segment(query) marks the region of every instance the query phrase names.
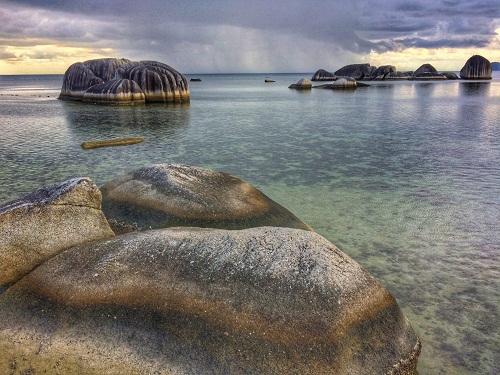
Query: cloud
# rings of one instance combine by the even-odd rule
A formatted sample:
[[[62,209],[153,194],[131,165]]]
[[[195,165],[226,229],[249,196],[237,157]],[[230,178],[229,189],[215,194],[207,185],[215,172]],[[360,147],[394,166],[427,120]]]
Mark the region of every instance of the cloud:
[[[410,3],[402,0],[273,0],[195,0],[184,2],[170,0],[108,1],[19,0],[5,1],[0,12],[0,48],[26,46],[57,45],[62,52],[64,47],[87,49],[95,56],[107,50],[132,59],[161,59],[185,71],[208,72],[251,71],[292,71],[311,70],[321,66],[333,69],[350,62],[360,62],[372,53],[382,53],[412,48],[483,48],[495,38],[500,18],[499,0],[417,0]],[[39,53],[38,58],[58,58],[47,51],[46,57]]]

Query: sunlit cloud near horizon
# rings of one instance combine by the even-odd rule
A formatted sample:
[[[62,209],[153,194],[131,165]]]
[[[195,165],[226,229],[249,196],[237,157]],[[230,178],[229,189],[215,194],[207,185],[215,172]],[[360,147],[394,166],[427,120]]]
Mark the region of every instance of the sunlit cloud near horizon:
[[[413,70],[423,63],[430,63],[440,70],[459,70],[470,55],[480,54],[492,61],[500,61],[500,7],[497,0],[439,1],[421,0],[410,3],[398,0],[375,1],[357,0],[347,3],[340,1],[235,1],[217,0],[209,2],[198,0],[181,3],[171,1],[105,2],[95,0],[70,2],[41,0],[23,0],[19,1],[0,1],[0,74],[29,74],[62,73],[73,62],[102,57],[125,57],[136,60],[153,59],[165,62],[186,73],[285,72],[310,72],[320,68],[335,70],[348,63],[368,62],[374,65],[394,64],[399,70]]]

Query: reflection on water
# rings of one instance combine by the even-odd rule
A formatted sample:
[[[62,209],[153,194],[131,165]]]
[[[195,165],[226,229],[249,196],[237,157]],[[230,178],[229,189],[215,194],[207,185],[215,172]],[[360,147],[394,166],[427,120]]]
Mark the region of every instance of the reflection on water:
[[[120,173],[147,163],[176,162],[206,166],[228,171],[249,180],[292,211],[370,270],[396,297],[421,337],[424,345],[419,366],[422,374],[491,374],[500,372],[500,234],[498,228],[500,211],[500,82],[374,82],[372,86],[351,91],[319,90],[304,92],[287,89],[288,85],[300,79],[300,75],[271,75],[277,83],[265,84],[263,75],[206,75],[201,83],[191,86],[192,98],[190,106],[96,106],[54,100],[61,77],[0,80],[0,98],[0,199],[4,201],[42,185],[77,175],[87,175],[101,183]],[[143,135],[145,142],[137,145],[84,151],[79,146],[84,140]],[[48,94],[50,98],[29,96],[34,92]]]

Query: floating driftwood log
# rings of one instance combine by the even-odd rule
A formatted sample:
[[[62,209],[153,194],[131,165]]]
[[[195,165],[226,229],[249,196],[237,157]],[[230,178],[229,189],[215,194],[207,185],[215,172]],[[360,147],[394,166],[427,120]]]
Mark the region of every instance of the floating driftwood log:
[[[81,144],[82,149],[91,149],[103,147],[119,146],[123,146],[128,145],[140,143],[144,141],[144,137],[130,137],[126,138],[118,138],[106,140],[88,141]]]
[[[273,83],[277,81],[270,79],[265,79],[265,83]]]

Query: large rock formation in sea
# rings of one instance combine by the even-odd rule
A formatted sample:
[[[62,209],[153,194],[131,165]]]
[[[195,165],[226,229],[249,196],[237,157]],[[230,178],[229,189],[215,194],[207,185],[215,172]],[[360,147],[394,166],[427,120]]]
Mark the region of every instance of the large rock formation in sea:
[[[477,80],[492,79],[492,70],[491,63],[485,58],[479,55],[474,55],[468,59],[464,66],[460,72],[460,77],[463,79],[472,79]]]
[[[345,66],[335,72],[335,76],[347,77],[351,77],[357,80],[370,79],[373,73],[377,68],[367,63],[365,64],[353,64]]]
[[[168,65],[154,61],[143,61],[135,62],[127,59],[105,58],[76,63],[70,66],[64,76],[60,99],[104,103],[115,103],[122,104],[152,102],[182,102],[189,101],[189,89],[186,77]]]
[[[101,211],[101,193],[92,181],[86,178],[76,178],[56,185],[40,189],[19,199],[0,206],[0,286],[14,282],[46,260],[52,257],[65,249],[75,245],[104,238],[112,237],[114,234],[110,228],[106,219]]]
[[[318,69],[314,74],[311,79],[311,81],[333,81],[337,79],[337,77],[332,73],[323,69]]]
[[[272,200],[248,183],[229,174],[191,166],[170,164],[158,164],[139,169],[114,179],[101,187],[103,198],[103,210],[116,232],[122,232],[132,229],[162,228],[176,226],[189,226],[236,229],[264,226],[274,226],[307,229],[310,228],[289,211]]]
[[[353,260],[317,233],[296,229],[260,227],[237,231],[193,228],[173,228],[131,233],[69,249],[44,263],[0,295],[0,373],[121,374],[384,374],[415,374],[420,347],[419,340],[391,294]]]

